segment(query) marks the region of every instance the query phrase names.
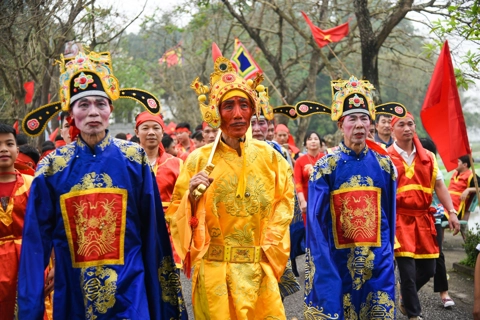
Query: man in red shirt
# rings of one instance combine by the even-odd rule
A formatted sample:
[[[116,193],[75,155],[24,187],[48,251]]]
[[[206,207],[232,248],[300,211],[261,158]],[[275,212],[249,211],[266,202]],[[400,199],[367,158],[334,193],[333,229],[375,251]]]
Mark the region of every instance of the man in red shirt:
[[[462,220],[468,221],[470,213],[469,209],[475,194],[475,183],[473,179],[473,174],[470,169],[471,165],[469,156],[465,155],[458,159],[458,166],[451,178],[448,190],[450,194],[454,207],[458,212],[458,217]],[[477,182],[479,179],[477,175]]]
[[[438,168],[434,155],[423,148],[416,134],[416,127],[413,115],[409,113],[404,118],[393,117],[391,124],[396,141],[387,149],[398,173],[396,197],[397,201],[396,234],[400,247],[395,250],[395,256],[400,274],[401,284],[401,297],[399,307],[400,311],[411,319],[421,319],[421,307],[417,291],[435,275],[435,260],[439,255],[439,249],[437,241],[434,217],[429,211],[434,190],[445,209],[449,214],[449,224],[451,229],[455,229],[455,234],[459,232],[460,227],[455,210],[443,180],[443,176]]]

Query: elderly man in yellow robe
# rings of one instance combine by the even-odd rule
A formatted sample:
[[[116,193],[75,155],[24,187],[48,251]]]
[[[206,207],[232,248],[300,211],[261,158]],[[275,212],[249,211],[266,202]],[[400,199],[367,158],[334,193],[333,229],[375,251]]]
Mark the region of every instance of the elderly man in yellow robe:
[[[292,219],[294,210],[294,189],[291,169],[285,159],[265,142],[252,139],[246,135],[253,113],[259,115],[262,107],[265,117],[273,117],[273,111],[268,103],[264,87],[260,84],[261,76],[248,81],[239,76],[228,59],[224,58],[214,43],[213,47],[214,71],[211,75],[210,87],[204,85],[196,79],[191,85],[199,96],[200,108],[203,118],[210,126],[222,130],[215,142],[195,150],[190,155],[179,176],[167,214],[172,216],[171,232],[175,248],[184,261],[187,276],[193,266],[192,301],[195,319],[286,319],[278,284],[287,263],[290,251],[289,225]]]

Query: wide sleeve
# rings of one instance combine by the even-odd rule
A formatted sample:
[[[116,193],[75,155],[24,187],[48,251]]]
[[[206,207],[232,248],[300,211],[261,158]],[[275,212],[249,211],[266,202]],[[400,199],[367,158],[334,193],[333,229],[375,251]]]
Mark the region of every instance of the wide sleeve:
[[[290,236],[289,229],[290,223],[293,217],[294,209],[294,189],[292,177],[292,172],[291,168],[285,160],[275,153],[276,159],[272,160],[277,162],[275,186],[275,198],[272,204],[272,209],[262,244],[262,248],[267,257],[276,277],[279,280],[283,273],[290,254]]]
[[[303,190],[303,162],[304,156],[302,156],[295,162],[294,169],[294,174],[295,188],[298,194],[299,193],[306,193],[309,191],[307,190]]]
[[[183,261],[189,251],[191,261],[195,261],[198,257],[202,257],[205,252],[208,248],[210,237],[207,231],[206,222],[206,209],[204,204],[205,196],[201,197],[193,209],[189,199],[189,186],[190,180],[196,172],[200,170],[199,164],[197,162],[198,151],[196,150],[187,160],[181,171],[176,183],[172,197],[172,201],[166,213],[170,228],[173,243],[176,251]],[[193,232],[189,221],[193,215],[198,219],[198,224]]]
[[[331,253],[330,246],[335,244],[329,242],[329,231],[332,227],[330,208],[330,187],[329,182],[332,178],[330,174],[324,174],[332,171],[328,167],[328,161],[321,161],[315,167],[309,183],[309,188],[307,212],[305,279],[305,300],[304,313],[306,320],[315,315],[320,309],[325,314],[329,314],[342,317],[343,313],[342,300],[342,283],[341,278],[336,267],[336,263]]]
[[[50,192],[44,175],[40,174],[34,179],[30,189],[30,193],[26,211],[23,232],[18,281],[18,319],[43,319],[44,313],[44,271],[48,264],[52,248],[52,236],[55,225],[54,204],[53,197]]]
[[[145,270],[145,283],[147,291],[148,302],[151,319],[181,319],[187,316],[181,312],[185,309],[182,305],[183,301],[181,287],[173,256],[159,192],[153,173],[148,164],[143,164],[141,173],[144,178],[139,200],[141,224],[142,253]]]

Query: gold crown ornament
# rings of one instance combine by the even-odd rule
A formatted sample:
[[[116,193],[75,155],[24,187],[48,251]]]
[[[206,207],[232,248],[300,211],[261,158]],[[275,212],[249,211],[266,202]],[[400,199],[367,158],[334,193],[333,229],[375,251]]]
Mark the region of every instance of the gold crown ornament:
[[[22,123],[23,131],[30,136],[36,136],[42,133],[48,122],[60,111],[71,111],[72,104],[76,101],[84,97],[91,96],[101,96],[107,98],[112,102],[120,98],[125,98],[132,99],[141,104],[152,114],[160,114],[160,102],[154,95],[146,91],[134,88],[120,89],[120,85],[118,79],[114,76],[113,71],[110,52],[100,52],[98,53],[93,51],[87,54],[83,52],[79,52],[77,56],[66,59],[62,54],[59,61],[60,67],[60,75],[59,80],[60,86],[59,93],[60,101],[44,105],[26,115]]]
[[[326,114],[330,115],[333,121],[337,121],[342,117],[354,113],[365,113],[374,121],[377,114],[381,114],[399,117],[401,118],[405,116],[407,111],[405,107],[401,104],[396,102],[390,102],[375,106],[372,93],[374,87],[368,80],[359,80],[353,75],[347,80],[337,80],[331,81],[332,97],[332,102],[331,107],[312,101],[300,101],[294,107],[290,106],[282,106],[274,109],[274,113],[282,114],[294,119],[298,117],[306,117],[315,114]]]
[[[266,88],[260,84],[263,80],[263,75],[259,74],[253,79],[246,80],[237,74],[236,70],[230,60],[222,56],[215,42],[213,45],[214,71],[210,76],[210,85],[208,86],[203,84],[198,77],[192,82],[191,87],[198,95],[199,105],[203,120],[209,124],[212,128],[219,128],[221,124],[221,119],[219,109],[221,103],[225,97],[230,97],[238,94],[244,96],[250,100],[254,107],[256,115],[260,116],[261,112],[269,120],[273,119],[273,109],[269,104],[269,97]]]

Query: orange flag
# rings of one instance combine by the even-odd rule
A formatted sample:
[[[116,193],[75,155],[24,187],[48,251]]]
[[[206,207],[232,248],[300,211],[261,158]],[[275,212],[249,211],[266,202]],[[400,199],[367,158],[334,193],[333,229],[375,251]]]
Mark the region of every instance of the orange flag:
[[[24,88],[26,92],[24,101],[26,105],[27,104],[31,103],[33,98],[34,92],[34,81],[24,82]]]
[[[459,157],[469,154],[471,152],[468,139],[465,122],[459,97],[453,66],[447,41],[446,40],[437,61],[432,77],[420,114],[425,129],[435,143],[439,153],[448,171],[454,170],[458,165],[457,161]]]
[[[13,125],[14,130],[15,128],[16,134],[19,134],[19,125],[18,120],[16,120]]]
[[[301,13],[310,27],[313,37],[316,42],[320,48],[334,42],[338,42],[346,36],[349,32],[349,26],[348,22],[345,23],[333,28],[327,30],[323,30],[313,24],[306,14],[302,11]]]

